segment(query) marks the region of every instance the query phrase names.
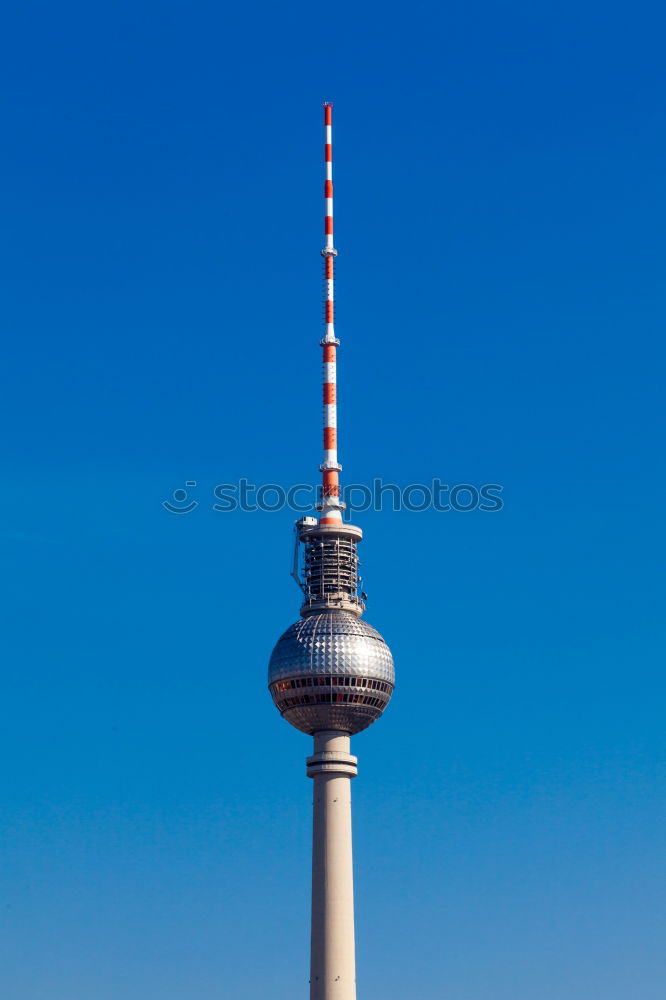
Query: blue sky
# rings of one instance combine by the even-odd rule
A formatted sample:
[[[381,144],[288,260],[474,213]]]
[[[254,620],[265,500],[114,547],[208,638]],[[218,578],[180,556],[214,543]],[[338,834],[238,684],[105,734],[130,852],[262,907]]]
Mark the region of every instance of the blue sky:
[[[399,686],[384,719],[354,741],[361,767],[354,789],[359,995],[367,1000],[661,1000],[666,986],[664,879],[663,290],[666,161],[662,8],[656,4],[509,2],[317,5],[24,4],[7,13],[2,48],[4,411],[2,826],[0,986],[10,1000],[290,1000],[307,996],[310,795],[303,764],[310,742],[281,721],[265,689],[266,662],[276,638],[297,617],[298,593],[289,576],[291,514],[214,512],[212,490],[219,483],[313,481],[320,458],[322,100],[334,100],[341,457],[346,481],[501,483],[506,504],[500,513],[372,513],[360,515],[369,619],[395,652]],[[200,507],[184,517],[167,513],[160,504],[189,479]]]

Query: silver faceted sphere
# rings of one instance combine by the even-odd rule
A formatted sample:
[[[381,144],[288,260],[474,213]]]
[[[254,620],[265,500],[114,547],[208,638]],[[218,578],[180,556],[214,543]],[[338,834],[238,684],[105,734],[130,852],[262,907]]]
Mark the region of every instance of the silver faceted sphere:
[[[394,667],[391,653],[385,641],[374,628],[351,613],[343,611],[327,611],[298,620],[279,639],[270,658],[268,680],[273,700],[285,719],[298,729],[309,734],[323,730],[337,730],[354,734],[366,728],[381,715],[389,701],[394,688]]]

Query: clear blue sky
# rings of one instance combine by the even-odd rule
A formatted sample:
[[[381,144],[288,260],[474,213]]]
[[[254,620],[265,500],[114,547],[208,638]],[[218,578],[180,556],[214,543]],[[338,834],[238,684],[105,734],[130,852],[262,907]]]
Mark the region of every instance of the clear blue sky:
[[[663,349],[666,142],[664,16],[661,4],[506,2],[381,4],[27,3],[6,13],[2,44],[2,261],[4,347],[2,803],[0,988],[7,1000],[292,1000],[307,997],[310,795],[303,768],[310,741],[281,721],[265,689],[266,662],[276,638],[297,617],[298,593],[289,577],[290,513],[222,514],[211,510],[213,485],[245,476],[254,482],[314,480],[320,459],[321,209],[321,101],[334,100],[342,457],[346,481],[502,483],[506,507],[499,513],[364,514],[368,617],[395,651],[399,687],[383,721],[354,741],[361,769],[354,790],[360,1000],[661,1000],[666,993],[664,822]],[[188,479],[201,506],[187,517],[168,514],[160,503]]]

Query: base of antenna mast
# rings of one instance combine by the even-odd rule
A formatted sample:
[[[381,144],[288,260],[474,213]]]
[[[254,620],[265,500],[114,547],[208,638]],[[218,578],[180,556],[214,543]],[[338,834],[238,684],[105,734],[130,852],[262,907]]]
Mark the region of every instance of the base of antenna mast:
[[[357,546],[362,537],[362,529],[350,524],[329,525],[311,524],[304,519],[295,525],[299,539],[305,548],[302,587],[305,599],[300,610],[301,617],[305,617],[325,611],[346,611],[358,616],[362,615],[365,605],[359,593]]]

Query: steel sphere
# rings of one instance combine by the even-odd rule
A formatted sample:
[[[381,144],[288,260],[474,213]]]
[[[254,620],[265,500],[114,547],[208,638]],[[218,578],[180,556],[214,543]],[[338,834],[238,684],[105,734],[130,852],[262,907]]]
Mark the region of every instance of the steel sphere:
[[[391,653],[384,639],[374,628],[351,613],[343,611],[327,611],[301,619],[289,627],[274,647],[269,663],[268,682],[274,702],[286,720],[296,728],[309,734],[323,730],[337,730],[353,734],[365,729],[381,715],[389,701],[394,688],[394,666]]]

